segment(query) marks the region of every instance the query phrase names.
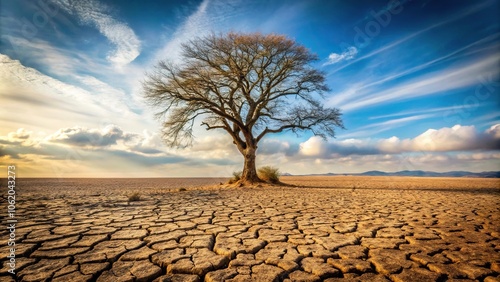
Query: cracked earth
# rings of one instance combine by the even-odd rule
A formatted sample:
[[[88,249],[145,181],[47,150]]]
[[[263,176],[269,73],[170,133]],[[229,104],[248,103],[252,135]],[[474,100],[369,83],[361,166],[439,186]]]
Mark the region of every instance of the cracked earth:
[[[307,281],[500,281],[500,192],[498,180],[456,179],[284,177],[284,181],[300,187],[271,187],[224,189],[217,185],[210,189],[200,189],[200,185],[220,183],[214,179],[197,180],[190,186],[181,182],[168,184],[177,189],[162,189],[163,180],[89,180],[71,183],[54,180],[20,180],[17,188],[16,277],[9,275],[6,261],[8,230],[0,231],[2,238],[0,280],[7,281]],[[127,197],[133,192],[139,192],[142,200],[129,202]],[[3,198],[1,210],[6,211],[6,202]]]

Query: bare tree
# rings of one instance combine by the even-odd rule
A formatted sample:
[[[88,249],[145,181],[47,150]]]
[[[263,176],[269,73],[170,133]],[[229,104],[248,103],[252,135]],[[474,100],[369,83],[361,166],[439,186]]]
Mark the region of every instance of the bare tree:
[[[324,138],[335,135],[334,127],[343,127],[340,110],[333,108],[324,108],[319,99],[326,90],[324,74],[309,65],[318,58],[304,47],[281,35],[253,33],[249,34],[230,33],[222,35],[213,35],[194,39],[182,45],[181,64],[176,64],[160,61],[154,70],[148,74],[143,85],[146,100],[161,110],[157,115],[163,122],[163,136],[168,146],[181,146],[190,145],[192,141],[192,131],[195,120],[202,120],[201,124],[208,130],[217,129],[225,130],[231,137],[244,158],[244,167],[240,182],[251,183],[260,182],[256,170],[256,154],[258,142],[269,133],[309,131]]]

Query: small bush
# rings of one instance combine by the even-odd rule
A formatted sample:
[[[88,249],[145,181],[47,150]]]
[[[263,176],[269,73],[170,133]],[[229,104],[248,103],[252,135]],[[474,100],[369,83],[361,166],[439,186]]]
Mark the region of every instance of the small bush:
[[[235,183],[240,180],[242,175],[242,171],[235,171],[237,172],[233,172],[233,177],[229,180],[229,184],[231,184]]]
[[[180,192],[187,191],[187,189],[185,188],[179,188],[178,191]]]
[[[279,179],[281,175],[278,168],[276,168],[269,166],[265,166],[258,169],[258,174],[259,178],[267,182],[274,183],[279,183]]]
[[[140,194],[136,192],[136,193],[131,194],[128,198],[128,201],[131,202],[136,201],[140,201],[141,199]]]

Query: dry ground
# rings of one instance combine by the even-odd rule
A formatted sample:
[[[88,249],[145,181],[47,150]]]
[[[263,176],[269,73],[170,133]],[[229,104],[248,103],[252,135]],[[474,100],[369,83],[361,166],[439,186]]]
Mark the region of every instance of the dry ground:
[[[496,179],[381,177],[336,177],[282,177],[283,181],[297,187],[272,187],[225,189],[221,179],[128,179],[19,180],[17,189],[16,264],[16,279],[26,281],[319,281],[500,281],[500,181]],[[0,249],[3,267],[0,271],[0,281],[15,281],[7,272],[6,260],[8,231],[4,229],[0,233],[3,243]],[[128,202],[128,196],[138,191],[142,201]],[[7,209],[4,199],[0,210]]]

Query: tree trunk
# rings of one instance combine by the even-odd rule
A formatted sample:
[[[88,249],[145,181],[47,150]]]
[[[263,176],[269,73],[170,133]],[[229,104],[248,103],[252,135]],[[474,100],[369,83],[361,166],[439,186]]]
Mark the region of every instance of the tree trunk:
[[[263,182],[259,178],[257,174],[256,165],[256,149],[252,148],[246,148],[243,155],[244,157],[244,167],[241,178],[240,182],[245,183],[250,183]]]

